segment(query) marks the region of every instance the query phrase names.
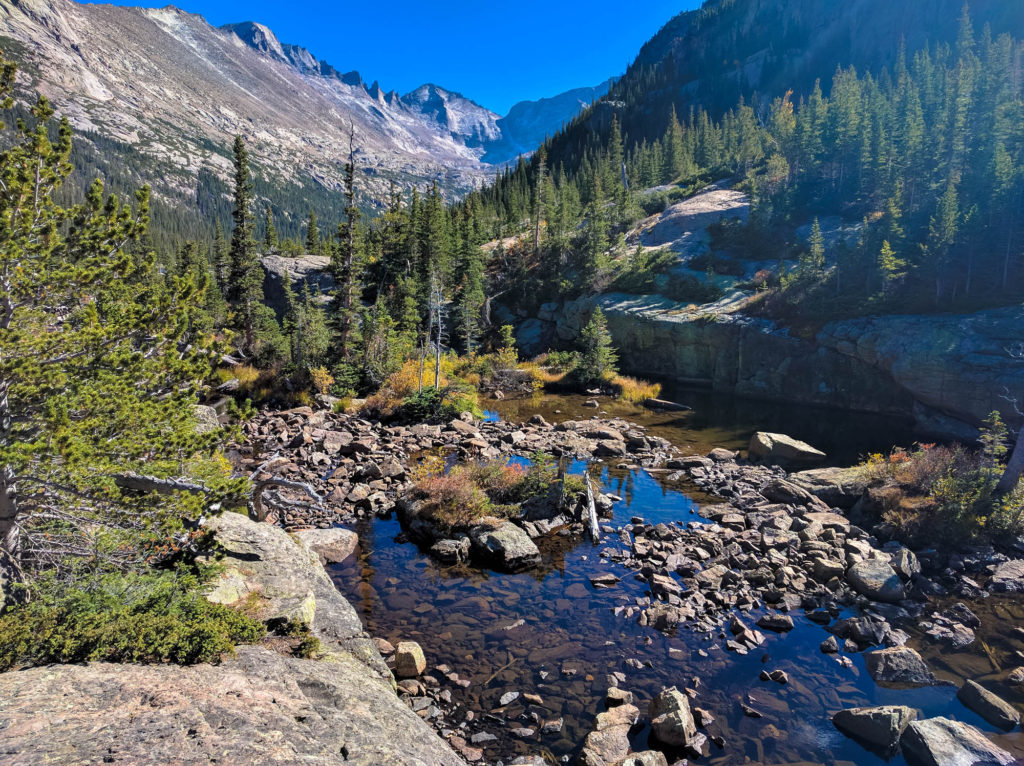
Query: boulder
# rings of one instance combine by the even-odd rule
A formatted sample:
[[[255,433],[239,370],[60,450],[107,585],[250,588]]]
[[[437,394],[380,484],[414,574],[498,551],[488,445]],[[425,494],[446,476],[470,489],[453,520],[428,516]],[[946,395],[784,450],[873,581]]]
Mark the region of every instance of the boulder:
[[[891,603],[896,603],[906,598],[906,593],[904,585],[899,576],[890,564],[880,559],[869,559],[855,563],[846,573],[847,582],[859,593],[873,600]]]
[[[474,552],[494,567],[509,571],[517,571],[538,565],[541,559],[539,550],[526,532],[512,522],[507,521],[494,526],[483,524],[473,528],[469,533]]]
[[[966,707],[978,714],[991,724],[1003,729],[1011,730],[1020,724],[1020,714],[1018,710],[1001,698],[972,680],[968,678],[958,692],[957,697]]]
[[[468,538],[463,537],[455,539],[442,539],[433,544],[430,549],[430,553],[436,558],[443,563],[450,564],[462,563],[468,560],[470,549],[470,542]]]
[[[855,469],[831,467],[806,470],[795,473],[790,476],[790,481],[819,498],[830,506],[849,510],[854,506],[866,490],[867,484],[859,475]]]
[[[997,566],[987,588],[994,593],[1024,593],[1024,560],[1017,559],[1002,563]]]
[[[226,512],[207,521],[207,528],[213,532],[222,556],[218,561],[222,570],[208,590],[207,598],[216,603],[236,605],[255,597],[259,617],[272,627],[294,620],[305,622],[322,644],[327,654],[346,653],[355,656],[380,676],[388,678],[390,674],[352,606],[339,592],[320,562],[319,556],[280,528],[266,523],[255,522],[240,513]]]
[[[197,421],[196,431],[199,433],[209,433],[217,430],[221,427],[216,410],[212,406],[204,405],[194,405],[194,410]]]
[[[689,706],[688,698],[674,686],[663,691],[649,702],[648,714],[651,719],[651,728],[653,736],[660,742],[671,747],[685,747],[688,742],[697,732],[697,727]]]
[[[750,459],[790,464],[819,462],[826,458],[826,454],[804,442],[783,434],[764,432],[757,432],[751,438],[748,449]]]
[[[393,692],[390,679],[376,676],[354,657],[342,653],[327,661],[293,658],[259,647],[243,646],[222,663],[186,666],[97,663],[49,666],[0,675],[0,697],[4,717],[3,761],[10,764],[103,763],[322,763],[463,766],[465,762]]]
[[[917,711],[905,706],[878,706],[856,708],[843,710],[835,714],[832,719],[834,725],[843,733],[877,747],[890,750],[896,747],[905,729],[917,716]]]
[[[358,544],[358,536],[352,531],[340,528],[330,528],[328,529],[312,529],[300,530],[294,533],[301,543],[308,549],[318,555],[322,564],[333,564],[342,562],[353,554]]]
[[[896,684],[916,687],[936,685],[940,683],[916,651],[906,646],[897,646],[867,653],[864,657],[868,673],[876,682]]]
[[[911,722],[904,733],[901,742],[902,750],[909,760],[922,766],[999,766],[1018,763],[1017,759],[1008,752],[990,742],[982,732],[972,726],[945,718],[933,718],[925,720]]]
[[[400,678],[414,678],[426,671],[426,660],[422,649],[417,642],[410,641],[404,641],[397,644],[394,656],[394,671],[396,676]]]

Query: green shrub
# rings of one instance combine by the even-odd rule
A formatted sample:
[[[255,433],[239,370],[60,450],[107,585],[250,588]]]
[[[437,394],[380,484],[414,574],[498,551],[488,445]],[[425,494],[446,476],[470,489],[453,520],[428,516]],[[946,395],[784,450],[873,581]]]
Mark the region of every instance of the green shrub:
[[[170,571],[148,574],[115,574],[102,576],[87,584],[68,587],[51,578],[38,580],[33,587],[33,599],[29,604],[11,609],[0,618],[0,672],[19,666],[94,661],[154,663],[166,661],[183,664],[217,661],[224,654],[230,654],[236,644],[259,641],[264,635],[264,624],[238,611],[205,600],[199,576]]]

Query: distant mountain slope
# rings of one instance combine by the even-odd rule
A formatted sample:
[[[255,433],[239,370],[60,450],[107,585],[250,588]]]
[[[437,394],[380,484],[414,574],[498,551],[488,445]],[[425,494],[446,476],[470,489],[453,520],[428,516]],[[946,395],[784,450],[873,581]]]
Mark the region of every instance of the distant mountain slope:
[[[614,80],[610,79],[595,87],[577,88],[555,96],[534,101],[525,101],[515,104],[506,116],[496,122],[500,133],[500,139],[488,146],[483,159],[489,162],[505,162],[521,154],[531,153],[547,138],[552,135],[585,108],[608,93]]]
[[[661,137],[673,106],[684,120],[691,107],[704,107],[714,117],[735,106],[740,99],[763,105],[792,88],[797,98],[809,92],[818,78],[827,92],[836,67],[855,66],[859,72],[876,71],[895,63],[902,45],[910,52],[941,43],[955,43],[964,0],[707,0],[700,10],[684,12],[669,21],[643,48],[624,76],[615,83],[605,101],[556,138],[552,153],[578,156],[590,140],[591,130],[607,130],[611,111],[617,112],[627,139],[641,140]],[[994,35],[1005,32],[1024,38],[1024,4],[1015,0],[973,0],[968,6],[979,37],[987,23]]]
[[[402,188],[438,181],[447,194],[460,195],[491,176],[490,163],[500,163],[534,149],[529,136],[550,134],[580,110],[580,97],[550,99],[540,110],[533,110],[528,129],[514,119],[506,123],[514,138],[505,137],[501,117],[458,94],[429,83],[404,96],[365,83],[357,70],[343,73],[301,47],[283,43],[265,26],[250,21],[216,28],[199,16],[170,7],[151,9],[80,4],[67,0],[4,0],[0,5],[0,48],[23,64],[20,83],[26,93],[38,89],[54,101],[59,113],[68,115],[86,147],[90,169],[109,178],[125,178],[125,184],[151,183],[157,202],[194,208],[204,195],[217,197],[217,181],[229,178],[231,137],[240,132],[249,142],[258,180],[257,193],[300,216],[309,205],[332,214],[348,144],[348,125],[354,126],[367,201],[382,198],[391,180]],[[284,190],[282,199],[274,199],[274,190]]]

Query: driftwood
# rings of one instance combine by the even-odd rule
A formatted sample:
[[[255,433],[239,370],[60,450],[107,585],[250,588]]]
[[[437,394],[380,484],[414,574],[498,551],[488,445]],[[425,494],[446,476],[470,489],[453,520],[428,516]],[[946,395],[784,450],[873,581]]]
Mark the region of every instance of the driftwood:
[[[593,492],[589,475],[585,474],[584,478],[586,486],[587,497],[586,508],[587,517],[586,522],[587,529],[592,541],[595,545],[601,542],[600,531]]]
[[[166,479],[132,473],[113,475],[115,483],[118,487],[125,490],[149,493],[154,492],[161,494],[171,494],[177,492],[183,492],[191,494],[207,494],[209,491],[207,487],[182,479]]]
[[[265,521],[269,510],[281,511],[311,507],[310,503],[289,499],[273,489],[288,490],[305,494],[312,502],[312,507],[321,508],[323,504],[322,497],[308,483],[290,480],[275,476],[260,479],[256,477],[284,458],[274,455],[252,473],[252,490],[248,503],[250,517],[257,521]],[[133,473],[115,474],[113,478],[118,487],[124,490],[147,493],[171,494],[177,492],[202,495],[208,495],[210,491],[206,486],[180,478],[161,478]]]

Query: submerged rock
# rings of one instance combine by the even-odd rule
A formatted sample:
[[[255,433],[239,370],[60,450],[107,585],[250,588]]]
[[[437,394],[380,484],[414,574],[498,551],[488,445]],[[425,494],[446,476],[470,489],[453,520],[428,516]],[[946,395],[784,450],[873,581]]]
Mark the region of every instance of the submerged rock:
[[[1017,763],[1017,759],[1007,751],[995,745],[979,730],[966,724],[945,718],[933,718],[910,723],[901,740],[901,746],[908,759],[926,766],[1001,766]]]
[[[843,733],[872,745],[888,750],[895,748],[909,723],[917,718],[917,711],[905,706],[879,706],[875,707],[865,707],[843,710],[835,714],[832,719],[834,725]]]

